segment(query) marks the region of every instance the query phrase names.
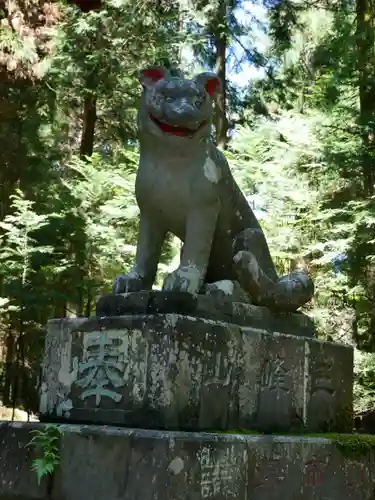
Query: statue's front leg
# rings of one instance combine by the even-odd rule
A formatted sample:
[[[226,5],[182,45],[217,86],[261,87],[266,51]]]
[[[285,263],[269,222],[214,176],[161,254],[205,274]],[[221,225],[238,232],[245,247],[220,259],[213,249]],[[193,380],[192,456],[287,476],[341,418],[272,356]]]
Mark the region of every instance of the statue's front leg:
[[[194,294],[198,293],[204,281],[208,265],[219,209],[219,204],[215,203],[208,206],[195,208],[188,216],[184,243],[181,258],[180,266],[165,278],[163,286],[163,290],[168,291],[175,291],[188,292]]]
[[[157,219],[153,218],[150,214],[141,212],[135,263],[131,270],[126,274],[122,274],[116,277],[113,287],[113,293],[123,293],[144,290],[150,290],[154,282],[160,257],[162,245],[165,237],[166,232]]]

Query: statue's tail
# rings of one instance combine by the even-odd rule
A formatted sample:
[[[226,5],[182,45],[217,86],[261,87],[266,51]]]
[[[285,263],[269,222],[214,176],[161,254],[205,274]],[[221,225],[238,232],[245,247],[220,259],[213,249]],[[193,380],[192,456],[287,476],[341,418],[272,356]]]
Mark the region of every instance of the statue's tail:
[[[306,272],[299,270],[294,271],[287,275],[277,279],[271,279],[259,263],[262,259],[256,259],[255,251],[260,251],[259,240],[258,245],[254,245],[254,253],[248,249],[238,251],[234,257],[234,266],[238,280],[242,288],[249,293],[254,303],[261,306],[266,306],[273,310],[289,312],[295,311],[309,301],[313,297],[314,291],[314,283]],[[258,230],[256,235],[260,236]]]

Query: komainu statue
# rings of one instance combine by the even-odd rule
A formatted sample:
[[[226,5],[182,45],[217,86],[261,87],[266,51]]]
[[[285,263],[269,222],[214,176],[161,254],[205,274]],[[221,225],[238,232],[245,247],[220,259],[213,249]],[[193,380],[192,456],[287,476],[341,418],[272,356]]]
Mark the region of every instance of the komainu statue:
[[[113,289],[114,294],[151,289],[154,282],[163,242],[167,232],[171,232],[183,241],[179,267],[165,278],[162,290],[189,292],[193,294],[202,293],[207,284],[225,280],[238,284],[252,303],[281,311],[294,311],[311,299],[314,291],[313,282],[304,271],[296,271],[279,278],[272,260],[266,240],[258,221],[233,177],[224,155],[216,148],[211,139],[212,101],[221,84],[217,76],[211,73],[203,73],[190,80],[169,74],[164,68],[155,67],[141,71],[140,80],[143,89],[138,116],[140,147],[140,159],[136,182],[136,196],[140,211],[140,222],[135,263],[130,272],[116,277]]]

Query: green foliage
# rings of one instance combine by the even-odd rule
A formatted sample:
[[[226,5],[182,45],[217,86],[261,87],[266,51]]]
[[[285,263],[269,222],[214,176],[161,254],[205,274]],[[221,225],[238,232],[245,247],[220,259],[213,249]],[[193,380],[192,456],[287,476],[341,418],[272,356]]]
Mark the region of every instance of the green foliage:
[[[34,435],[28,444],[29,447],[33,447],[36,454],[41,456],[32,460],[31,470],[36,473],[38,484],[40,484],[41,479],[47,476],[51,476],[60,462],[60,443],[62,432],[60,428],[54,425],[46,425],[44,430],[32,430],[30,434]]]
[[[67,188],[69,195],[69,204],[64,208],[65,216],[74,220],[78,220],[85,237],[85,250],[86,269],[85,277],[98,285],[109,284],[105,279],[113,280],[114,274],[121,272],[129,266],[130,259],[134,256],[135,249],[138,209],[134,195],[135,174],[137,161],[137,152],[132,150],[123,152],[123,158],[117,156],[110,160],[103,160],[97,153],[85,161],[76,157],[67,165],[68,171],[66,177],[62,179],[63,186]]]
[[[305,171],[307,167],[316,168],[321,162],[321,147],[315,136],[315,129],[321,117],[315,114],[303,115],[296,112],[287,112],[272,120],[257,117],[253,122],[252,128],[239,128],[231,145],[231,163],[236,176],[246,195],[256,202],[255,209],[264,229],[274,258],[281,273],[289,273],[291,264],[297,259],[302,259],[310,253],[311,238],[306,239],[306,233],[309,228],[313,231],[312,223],[307,224],[307,218],[317,213],[318,191],[311,186]]]
[[[56,217],[56,214],[52,213],[45,215],[37,214],[33,209],[34,204],[31,200],[26,200],[23,192],[17,189],[15,194],[11,195],[11,205],[12,213],[7,215],[0,223],[0,228],[4,231],[0,236],[0,273],[9,276],[20,277],[22,284],[25,284],[29,273],[31,270],[31,262],[32,256],[36,253],[52,253],[54,249],[50,246],[40,245],[36,238],[38,230],[47,225],[52,217]]]
[[[356,353],[354,366],[355,374],[354,395],[355,409],[356,413],[364,413],[372,410],[375,397],[375,357],[373,353],[365,353],[357,351]]]
[[[248,100],[253,109],[252,121],[257,110],[256,105],[262,98],[263,115],[273,122],[285,113],[284,108],[302,113],[302,119],[308,119],[312,113],[321,116],[315,127],[314,134],[318,161],[294,162],[292,169],[296,175],[304,174],[309,187],[304,193],[314,190],[315,202],[304,207],[296,227],[306,245],[301,247],[315,278],[316,293],[309,313],[315,317],[322,336],[331,340],[354,343],[358,349],[372,351],[374,347],[374,285],[373,276],[374,248],[373,227],[375,206],[373,200],[374,177],[368,172],[372,170],[374,153],[372,144],[374,107],[373,102],[374,85],[372,76],[374,68],[372,33],[375,13],[369,3],[367,11],[358,16],[358,2],[340,2],[318,6],[305,1],[297,2],[282,1],[268,4],[272,43],[270,76],[249,91]],[[360,355],[357,350],[355,395],[357,410],[373,405],[373,373],[369,367],[373,365],[372,355]],[[306,150],[310,156],[311,147],[306,144]],[[298,205],[293,211],[298,213]]]

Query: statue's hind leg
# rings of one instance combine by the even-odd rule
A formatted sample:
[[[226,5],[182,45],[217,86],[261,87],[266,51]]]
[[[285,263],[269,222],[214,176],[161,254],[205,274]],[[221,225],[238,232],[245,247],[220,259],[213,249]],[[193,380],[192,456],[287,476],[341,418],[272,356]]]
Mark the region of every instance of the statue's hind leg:
[[[256,304],[269,307],[270,309],[282,311],[295,311],[311,299],[314,292],[314,286],[312,281],[306,272],[298,270],[294,271],[288,275],[278,278],[276,271],[270,258],[268,249],[266,245],[264,235],[261,230],[253,229],[248,229],[239,234],[234,243],[234,266],[239,282],[243,289],[249,293]]]

